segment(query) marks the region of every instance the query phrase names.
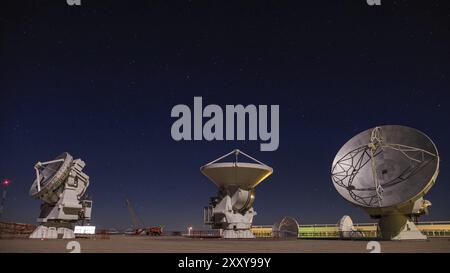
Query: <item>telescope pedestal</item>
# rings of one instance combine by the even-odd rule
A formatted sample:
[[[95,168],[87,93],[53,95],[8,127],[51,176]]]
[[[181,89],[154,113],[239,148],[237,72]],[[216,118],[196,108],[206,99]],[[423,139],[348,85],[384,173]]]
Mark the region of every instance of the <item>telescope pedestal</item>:
[[[223,238],[236,239],[248,239],[255,238],[254,234],[251,231],[253,217],[257,214],[252,207],[248,209],[244,212],[240,212],[234,209],[232,203],[232,198],[227,195],[217,204],[213,207],[212,211],[212,215],[213,227],[223,229]]]
[[[91,204],[91,201],[87,200],[78,200],[75,191],[66,185],[65,190],[60,195],[59,201],[54,206],[44,202],[41,206],[41,210],[39,218],[37,220],[40,224],[30,236],[33,239],[56,239],[60,238],[67,239],[71,239],[75,238],[72,224],[79,220],[80,216],[88,216],[87,219],[90,219],[90,209],[91,205],[87,206],[87,204]]]
[[[381,237],[386,240],[426,240],[428,237],[421,233],[420,231],[407,215],[397,214],[393,214],[389,215],[382,215],[379,221],[379,225],[381,233]]]
[[[224,230],[223,233],[223,238],[228,239],[254,239],[255,237],[255,235],[250,231],[252,230]]]
[[[37,220],[38,222],[43,223],[53,220],[74,221],[78,221],[80,213],[83,212],[83,206],[82,201],[79,200],[74,189],[67,185],[65,185],[65,189],[63,191],[59,196],[59,199],[57,203],[53,205],[52,204],[44,203],[41,206],[41,211],[38,219]]]

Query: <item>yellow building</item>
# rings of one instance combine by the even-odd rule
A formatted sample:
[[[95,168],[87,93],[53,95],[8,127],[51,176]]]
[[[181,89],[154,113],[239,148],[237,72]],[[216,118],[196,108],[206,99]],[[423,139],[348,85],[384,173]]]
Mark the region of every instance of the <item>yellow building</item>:
[[[316,239],[327,238],[340,238],[339,228],[337,224],[319,224],[315,225],[299,225],[299,231],[298,238],[304,238]],[[436,221],[432,222],[419,222],[417,225],[420,231],[429,238],[443,237],[450,238],[450,221]],[[355,229],[365,238],[374,238],[378,237],[378,223],[362,223],[360,224],[354,224]],[[257,238],[268,238],[273,237],[272,226],[266,225],[260,225],[258,226],[253,226],[251,230]]]

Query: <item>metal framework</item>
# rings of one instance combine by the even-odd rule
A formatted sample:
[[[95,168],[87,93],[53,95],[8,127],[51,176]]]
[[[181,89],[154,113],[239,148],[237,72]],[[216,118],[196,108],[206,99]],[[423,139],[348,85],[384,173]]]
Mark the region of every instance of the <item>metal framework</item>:
[[[207,166],[215,163],[233,154],[235,155],[235,163],[238,163],[238,156],[241,154],[254,161],[262,165],[267,166],[266,164],[261,162],[240,150],[238,149],[234,149],[234,150],[212,161],[204,165],[205,166]]]

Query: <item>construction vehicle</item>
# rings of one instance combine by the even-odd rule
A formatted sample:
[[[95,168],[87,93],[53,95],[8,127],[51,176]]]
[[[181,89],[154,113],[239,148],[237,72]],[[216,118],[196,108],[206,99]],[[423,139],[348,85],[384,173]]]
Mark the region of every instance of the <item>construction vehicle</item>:
[[[162,235],[163,227],[161,226],[156,226],[148,228],[148,235],[154,236],[158,236]]]

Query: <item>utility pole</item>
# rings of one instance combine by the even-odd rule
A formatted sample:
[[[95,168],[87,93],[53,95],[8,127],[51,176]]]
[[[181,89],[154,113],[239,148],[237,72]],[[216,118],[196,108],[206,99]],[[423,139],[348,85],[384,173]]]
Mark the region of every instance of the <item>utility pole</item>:
[[[11,181],[7,179],[6,179],[2,181],[1,186],[3,190],[2,191],[2,197],[0,205],[0,219],[2,218],[4,210],[4,206],[6,198],[7,193],[7,189],[8,187],[11,183]]]

